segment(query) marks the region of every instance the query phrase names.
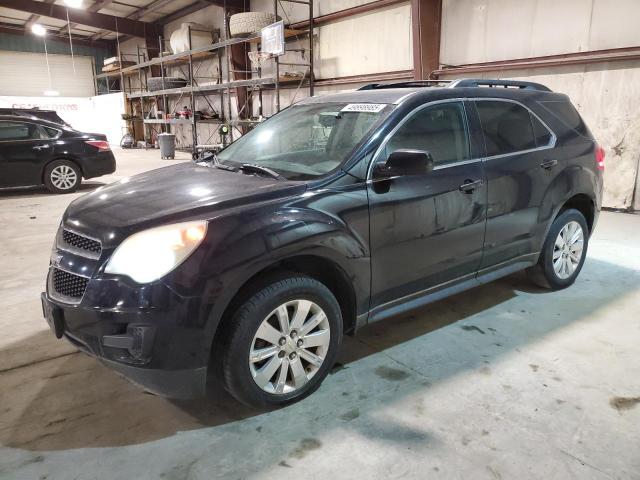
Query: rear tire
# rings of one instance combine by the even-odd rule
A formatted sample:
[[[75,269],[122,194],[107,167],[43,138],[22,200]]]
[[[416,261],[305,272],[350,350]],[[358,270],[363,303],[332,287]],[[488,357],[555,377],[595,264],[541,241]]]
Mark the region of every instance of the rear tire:
[[[584,216],[580,211],[573,209],[567,209],[559,214],[553,222],[546,238],[537,264],[527,270],[528,276],[536,285],[553,290],[563,289],[573,284],[581,270],[585,260],[588,246],[588,227]]]
[[[317,389],[327,375],[335,360],[342,337],[342,317],[339,305],[331,291],[322,283],[312,278],[296,274],[292,274],[283,279],[275,280],[246,299],[230,319],[221,342],[223,351],[222,370],[225,387],[236,399],[248,406],[261,408],[282,406],[302,399]]]
[[[44,174],[44,183],[48,190],[54,193],[70,193],[76,191],[80,185],[82,180],[82,173],[80,169],[74,162],[67,160],[55,160],[46,166]]]

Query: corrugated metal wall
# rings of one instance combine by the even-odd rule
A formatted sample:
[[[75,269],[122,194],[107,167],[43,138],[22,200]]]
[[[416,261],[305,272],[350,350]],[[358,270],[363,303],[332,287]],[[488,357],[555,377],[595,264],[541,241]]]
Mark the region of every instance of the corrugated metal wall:
[[[43,92],[50,89],[44,52],[45,48],[43,38],[30,35],[16,35],[0,32],[0,94],[18,96],[42,96]],[[102,66],[105,57],[109,55],[107,49],[95,48],[84,45],[74,44],[74,61],[72,61],[69,42],[48,37],[46,45],[51,69],[52,83],[51,88],[57,91],[63,96],[91,96],[95,93],[93,70]],[[73,67],[75,62],[75,74]]]
[[[44,53],[44,44],[41,37],[36,37],[32,35],[17,35],[4,33],[0,33],[0,50],[19,52]],[[113,55],[106,49],[77,44],[73,44],[74,55],[94,57],[97,70],[101,68],[105,59]],[[69,42],[56,39],[49,37],[47,40],[47,49],[50,54],[55,54],[70,55],[70,47]]]
[[[0,94],[10,96],[42,96],[46,90],[56,90],[60,96],[75,97],[89,97],[95,94],[93,75],[93,57],[77,56],[72,60],[70,55],[49,54],[48,58],[51,74],[51,85],[50,85],[46,62],[43,54],[35,53],[0,51],[0,63],[2,70],[0,77]]]

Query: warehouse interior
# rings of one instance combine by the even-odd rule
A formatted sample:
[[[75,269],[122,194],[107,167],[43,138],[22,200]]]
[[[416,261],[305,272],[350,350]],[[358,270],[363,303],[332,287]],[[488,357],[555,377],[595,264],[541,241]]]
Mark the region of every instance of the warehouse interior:
[[[0,479],[141,478],[400,478],[640,478],[640,241],[640,31],[640,3],[635,0],[295,0],[0,0],[0,116],[38,110],[53,111],[70,129],[101,134],[92,141],[114,154],[116,170],[83,180],[70,193],[56,194],[40,185],[0,188],[0,311]],[[336,360],[319,390],[297,403],[279,408],[256,409],[239,404],[217,378],[208,378],[205,398],[173,399],[147,392],[66,341],[56,339],[43,315],[40,295],[46,287],[54,240],[66,210],[79,198],[109,192],[107,184],[127,184],[159,168],[192,164],[224,149],[279,112],[306,99],[356,90],[371,84],[410,82],[425,88],[446,88],[448,81],[467,78],[535,82],[567,95],[605,153],[601,211],[581,274],[570,288],[550,292],[532,285],[521,271],[383,321],[362,325],[355,336],[345,335]]]

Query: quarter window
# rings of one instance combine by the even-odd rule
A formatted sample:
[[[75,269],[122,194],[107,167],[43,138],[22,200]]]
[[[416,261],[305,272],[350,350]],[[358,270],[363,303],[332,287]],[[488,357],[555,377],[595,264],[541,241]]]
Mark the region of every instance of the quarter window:
[[[540,120],[533,115],[531,115],[531,119],[537,147],[542,147],[547,146],[551,143],[552,136],[551,132],[542,124]]]
[[[44,127],[45,126],[42,127],[46,134],[49,138],[57,138],[60,133],[60,131],[56,129],[48,127]]]
[[[536,148],[536,139],[532,122],[532,117],[527,109],[515,103],[500,101],[477,101],[476,105],[482,126],[487,150],[487,156],[506,154]]]
[[[416,149],[430,152],[435,164],[444,164],[466,160],[470,158],[464,108],[460,102],[448,102],[424,108],[416,113],[400,127],[386,145],[385,151],[386,157],[398,149]]]

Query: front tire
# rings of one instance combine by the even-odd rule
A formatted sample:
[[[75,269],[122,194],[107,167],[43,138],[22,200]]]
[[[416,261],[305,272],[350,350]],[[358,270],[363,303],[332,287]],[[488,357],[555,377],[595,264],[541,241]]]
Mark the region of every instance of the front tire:
[[[73,162],[66,160],[55,160],[46,166],[44,174],[44,182],[47,189],[54,193],[70,193],[76,191],[80,185],[82,180],[82,174],[78,166]]]
[[[225,386],[234,397],[248,406],[261,408],[282,406],[300,400],[316,390],[327,375],[335,360],[338,348],[342,340],[342,317],[339,305],[333,294],[324,284],[310,277],[293,274],[285,278],[274,282],[249,297],[238,309],[231,319],[223,341],[223,352],[222,367]]]
[[[588,246],[588,227],[584,216],[580,211],[573,209],[567,209],[559,214],[552,224],[544,244],[537,264],[527,270],[531,280],[539,286],[553,290],[563,289],[573,284],[581,270],[585,260]]]

